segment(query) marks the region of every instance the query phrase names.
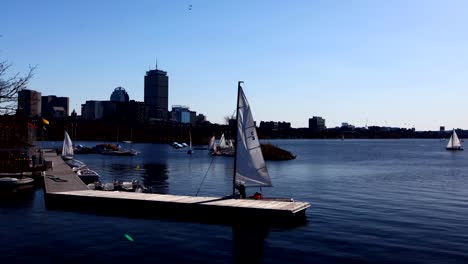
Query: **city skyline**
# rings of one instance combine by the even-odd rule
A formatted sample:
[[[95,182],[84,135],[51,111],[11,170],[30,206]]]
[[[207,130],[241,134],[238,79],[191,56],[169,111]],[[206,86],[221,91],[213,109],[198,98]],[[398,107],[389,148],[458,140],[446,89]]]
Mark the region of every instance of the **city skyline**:
[[[237,80],[245,80],[245,91],[251,102],[256,119],[260,121],[288,121],[295,127],[307,127],[308,119],[315,115],[327,119],[327,126],[333,127],[345,122],[358,126],[373,125],[411,128],[415,126],[417,130],[438,130],[439,126],[468,129],[468,118],[463,113],[463,98],[468,96],[467,88],[468,82],[464,75],[468,53],[465,48],[468,38],[464,32],[464,26],[468,20],[464,14],[468,4],[461,1],[438,2],[434,1],[394,1],[390,3],[360,1],[351,3],[338,1],[318,2],[296,1],[292,3],[265,1],[250,2],[246,1],[180,1],[173,3],[147,1],[137,5],[109,2],[93,3],[87,0],[79,3],[17,1],[4,4],[7,27],[0,32],[0,57],[13,64],[13,71],[25,72],[29,64],[39,66],[28,88],[47,94],[58,94],[70,97],[70,110],[80,111],[80,105],[87,100],[107,100],[114,87],[123,86],[133,100],[144,101],[144,74],[158,62],[158,67],[170,75],[169,105],[187,105],[206,115],[209,121],[223,123],[224,117],[234,112]]]

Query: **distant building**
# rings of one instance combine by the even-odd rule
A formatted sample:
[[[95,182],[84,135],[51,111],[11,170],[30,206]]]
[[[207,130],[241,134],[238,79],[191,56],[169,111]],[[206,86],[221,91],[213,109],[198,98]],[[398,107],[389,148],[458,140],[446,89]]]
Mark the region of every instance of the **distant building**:
[[[267,121],[261,121],[260,124],[259,129],[268,130],[286,130],[291,128],[291,123],[287,122],[283,122]]]
[[[181,123],[192,123],[193,118],[196,116],[196,112],[190,110],[188,106],[174,105],[172,106],[171,117],[171,121],[173,121]]]
[[[321,118],[323,117],[315,116],[311,117],[313,118],[309,118],[309,129],[315,131],[322,131],[326,129],[325,123],[325,119]]]
[[[207,122],[206,117],[206,116],[202,114],[198,114],[195,118],[196,119],[192,122],[196,124],[201,124]]]
[[[440,132],[444,132],[445,130],[445,126],[440,126]]]
[[[50,95],[46,96],[42,96],[41,99],[41,108],[42,116],[46,117],[47,118],[63,118],[68,116],[69,110],[69,98],[67,97],[58,97],[54,95]]]
[[[112,101],[86,101],[86,103],[82,105],[82,118],[89,120],[97,120],[102,119],[118,121],[124,121],[122,120],[132,121],[143,122],[148,120],[148,108],[145,103],[132,100],[128,102]]]
[[[128,94],[123,87],[118,87],[116,88],[115,88],[110,97],[110,101],[119,102],[129,102],[129,96]]]
[[[128,111],[130,119],[138,122],[142,122],[147,121],[149,117],[148,114],[148,109],[147,105],[143,102],[138,102],[133,100],[129,102],[129,109]]]
[[[156,69],[154,70],[146,71],[146,75],[144,78],[144,102],[147,104],[149,112],[149,117],[161,120],[167,120],[168,108],[168,79],[167,72]]]
[[[72,116],[72,119],[77,119],[78,118],[78,114],[76,112],[74,108],[72,112],[70,115],[71,118]]]
[[[352,130],[356,127],[352,125],[347,122],[342,122],[341,129],[344,130]]]
[[[83,119],[91,120],[95,120],[100,119],[103,117],[103,110],[102,101],[96,101],[92,100],[90,101],[86,101],[86,103],[82,104],[82,108],[81,113]]]
[[[29,117],[33,117],[40,116],[41,114],[41,93],[33,90],[32,90],[25,89],[18,92],[18,112],[23,113],[24,116]]]

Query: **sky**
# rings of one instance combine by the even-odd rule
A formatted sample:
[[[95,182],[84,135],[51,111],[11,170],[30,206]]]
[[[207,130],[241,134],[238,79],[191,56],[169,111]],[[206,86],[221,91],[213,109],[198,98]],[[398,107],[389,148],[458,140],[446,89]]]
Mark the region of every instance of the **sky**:
[[[188,105],[193,110],[206,115],[211,122],[224,123],[224,117],[235,113],[238,80],[245,81],[244,89],[256,121],[288,121],[295,127],[307,127],[309,117],[318,116],[325,118],[327,127],[339,126],[343,121],[358,126],[372,125],[414,128],[418,130],[438,130],[440,126],[468,129],[468,119],[466,103],[468,96],[468,1],[401,0],[385,1],[364,0],[264,1],[239,0],[233,1],[216,0],[58,1],[4,1],[1,5],[3,22],[0,28],[0,59],[13,63],[12,72],[27,72],[29,64],[38,66],[29,88],[44,94],[70,97],[70,108],[79,111],[85,100],[108,100],[115,87],[123,86],[133,100],[144,101],[144,73],[157,64],[159,69],[167,71],[169,76],[169,105]]]

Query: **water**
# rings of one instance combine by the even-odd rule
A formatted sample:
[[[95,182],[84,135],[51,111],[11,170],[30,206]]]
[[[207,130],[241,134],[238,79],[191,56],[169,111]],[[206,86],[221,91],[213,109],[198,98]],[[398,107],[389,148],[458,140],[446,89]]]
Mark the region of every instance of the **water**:
[[[0,192],[0,258],[3,263],[29,262],[35,260],[62,263],[70,259],[95,263],[137,261],[143,263],[400,263],[467,263],[468,259],[468,151],[449,152],[444,149],[445,142],[434,140],[279,140],[271,142],[298,155],[297,160],[281,162],[266,162],[275,187],[262,189],[265,196],[287,196],[312,203],[307,212],[308,223],[294,228],[235,226],[173,221],[164,219],[147,219],[45,210],[42,188],[11,193]],[[122,157],[83,155],[77,157],[100,173],[103,181],[139,179],[161,193],[194,195],[205,177],[199,195],[223,195],[231,193],[233,159],[217,156],[213,161],[206,151],[197,150],[191,157],[183,149],[177,150],[166,145],[152,144],[134,144],[142,155],[134,157]],[[129,241],[124,234],[130,235],[135,241]]]

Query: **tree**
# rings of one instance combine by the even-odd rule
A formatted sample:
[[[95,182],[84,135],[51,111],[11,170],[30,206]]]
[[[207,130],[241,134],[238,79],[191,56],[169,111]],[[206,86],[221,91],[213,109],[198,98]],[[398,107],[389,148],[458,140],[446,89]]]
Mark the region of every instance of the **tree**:
[[[20,73],[12,74],[14,75],[7,76],[7,72],[11,65],[6,61],[2,61],[0,64],[0,114],[9,114],[15,111],[17,104],[18,92],[26,88],[28,83],[33,76],[34,71],[37,66],[29,66],[29,72],[23,76],[20,76]]]

